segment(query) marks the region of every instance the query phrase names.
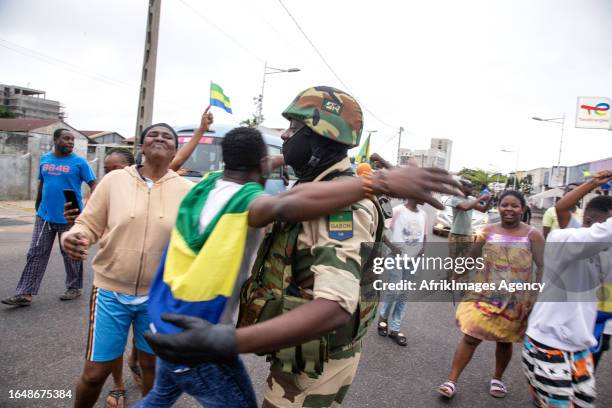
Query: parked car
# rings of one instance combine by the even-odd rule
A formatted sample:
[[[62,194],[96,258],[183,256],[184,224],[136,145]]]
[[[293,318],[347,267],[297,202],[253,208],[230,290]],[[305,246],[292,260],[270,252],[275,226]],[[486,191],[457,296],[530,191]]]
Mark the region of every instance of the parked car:
[[[452,225],[453,216],[452,207],[446,205],[444,210],[438,211],[433,228],[434,234],[442,236],[448,236]],[[474,236],[480,233],[486,224],[498,222],[500,218],[499,212],[495,209],[491,209],[486,214],[475,210],[472,211],[472,229]]]
[[[448,236],[452,225],[452,207],[445,206],[444,210],[438,210],[433,228],[433,233],[437,235],[444,236]]]

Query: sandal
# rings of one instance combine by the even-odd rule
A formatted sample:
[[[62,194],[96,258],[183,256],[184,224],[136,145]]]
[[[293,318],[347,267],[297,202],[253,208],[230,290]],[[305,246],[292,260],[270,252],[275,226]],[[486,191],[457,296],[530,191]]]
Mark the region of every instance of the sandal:
[[[491,379],[490,384],[490,395],[496,398],[504,398],[506,395],[507,391],[506,387],[502,381],[495,379]]]
[[[110,391],[106,400],[106,408],[125,408],[125,401],[126,391],[123,389],[116,389]]]
[[[453,398],[456,392],[456,383],[453,382],[449,380],[445,382],[438,387],[438,393],[443,396],[449,399]]]
[[[391,331],[388,336],[392,339],[399,345],[404,347],[407,346],[407,339],[403,333],[399,332]]]
[[[140,367],[138,364],[128,364],[129,369],[131,370],[133,379],[135,383],[139,386],[142,384],[142,375]]]
[[[378,325],[378,334],[381,336],[386,337],[388,334],[388,325],[386,321],[384,320],[379,320]]]

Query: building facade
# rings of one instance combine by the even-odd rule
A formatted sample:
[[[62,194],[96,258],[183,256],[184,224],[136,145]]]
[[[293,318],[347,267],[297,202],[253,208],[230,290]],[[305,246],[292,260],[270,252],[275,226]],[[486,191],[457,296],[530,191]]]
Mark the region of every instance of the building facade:
[[[91,143],[98,144],[124,144],[126,139],[123,136],[116,132],[110,131],[81,131],[81,133],[88,137]]]
[[[430,149],[400,149],[400,165],[412,164],[421,167],[435,167],[449,170],[452,150],[452,142],[450,139],[434,138],[430,142]]]
[[[74,146],[74,152],[86,158],[89,141],[87,137],[63,121],[55,119],[6,119],[0,118],[0,154],[24,154],[28,152],[29,139],[35,138],[39,140],[39,148],[42,154],[52,151],[53,145],[53,132],[61,127],[69,130],[75,135]]]
[[[46,92],[38,90],[10,85],[0,84],[0,104],[17,118],[52,119],[57,119],[62,120],[65,116],[62,105],[57,101],[46,99]]]

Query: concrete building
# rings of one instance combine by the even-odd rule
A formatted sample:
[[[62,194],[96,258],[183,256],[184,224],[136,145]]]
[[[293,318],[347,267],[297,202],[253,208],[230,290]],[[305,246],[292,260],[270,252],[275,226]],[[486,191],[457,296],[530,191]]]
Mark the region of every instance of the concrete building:
[[[29,88],[0,84],[0,105],[4,106],[6,110],[14,114],[16,118],[53,119],[63,120],[65,116],[62,105],[57,101],[46,99],[46,92]]]
[[[600,171],[612,168],[612,157],[583,163],[572,166],[562,166],[559,170],[555,167],[554,172],[560,175],[561,180],[554,180],[551,176],[553,169],[549,167],[543,167],[521,172],[519,172],[519,179],[527,175],[531,175],[533,188],[532,195],[538,194],[554,188],[564,189],[568,184],[582,184],[586,179],[585,174],[595,174]],[[541,199],[534,203],[535,206],[541,208],[547,208],[553,205],[554,198]]]
[[[116,132],[110,131],[81,131],[90,141],[91,143],[98,144],[124,144],[126,139],[123,136]]]
[[[65,128],[71,130],[75,136],[75,144],[74,153],[87,158],[87,151],[88,139],[81,133],[61,120],[55,119],[0,119],[0,200],[22,200],[35,199],[37,190],[40,156],[52,150],[53,143],[53,132],[59,128]],[[88,192],[88,187],[84,186],[84,194]],[[95,161],[100,161],[97,156]]]
[[[449,171],[452,148],[452,142],[450,139],[434,138],[430,141],[430,149],[418,149],[414,150],[410,149],[400,149],[400,165],[406,165],[410,163],[414,164],[420,167],[438,167]]]
[[[24,153],[28,152],[28,138],[35,138],[40,140],[40,149],[42,154],[46,153],[52,150],[53,146],[53,133],[56,129],[65,128],[73,132],[75,136],[75,145],[74,150],[76,154],[86,157],[89,140],[85,135],[63,121],[56,119],[10,119],[0,118],[0,154]]]

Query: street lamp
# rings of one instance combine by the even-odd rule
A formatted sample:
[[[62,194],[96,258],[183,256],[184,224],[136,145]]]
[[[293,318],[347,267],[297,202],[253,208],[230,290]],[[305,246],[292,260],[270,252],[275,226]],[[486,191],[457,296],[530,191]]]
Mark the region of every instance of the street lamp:
[[[538,117],[532,117],[533,120],[539,121],[548,122],[561,125],[561,134],[559,148],[559,153],[558,158],[557,167],[560,167],[561,156],[562,152],[562,145],[564,133],[564,131],[565,113],[564,112],[561,118],[551,118],[545,119]]]
[[[495,175],[496,173],[496,186],[494,190],[498,190],[499,186],[500,174],[501,171],[497,168],[497,165],[493,163],[489,163],[488,165],[492,172],[494,172]],[[496,193],[498,192],[496,191],[495,191]]]
[[[263,122],[263,99],[266,77],[266,75],[272,74],[300,72],[300,68],[292,68],[284,69],[276,68],[268,66],[266,60],[264,67],[264,69],[261,92],[257,100],[257,112],[256,117],[258,125]]]
[[[500,152],[507,153],[515,153],[516,155],[515,171],[513,181],[513,189],[516,190],[517,188],[518,183],[517,179],[518,173],[519,153],[519,149],[514,150],[502,149],[501,148]]]

